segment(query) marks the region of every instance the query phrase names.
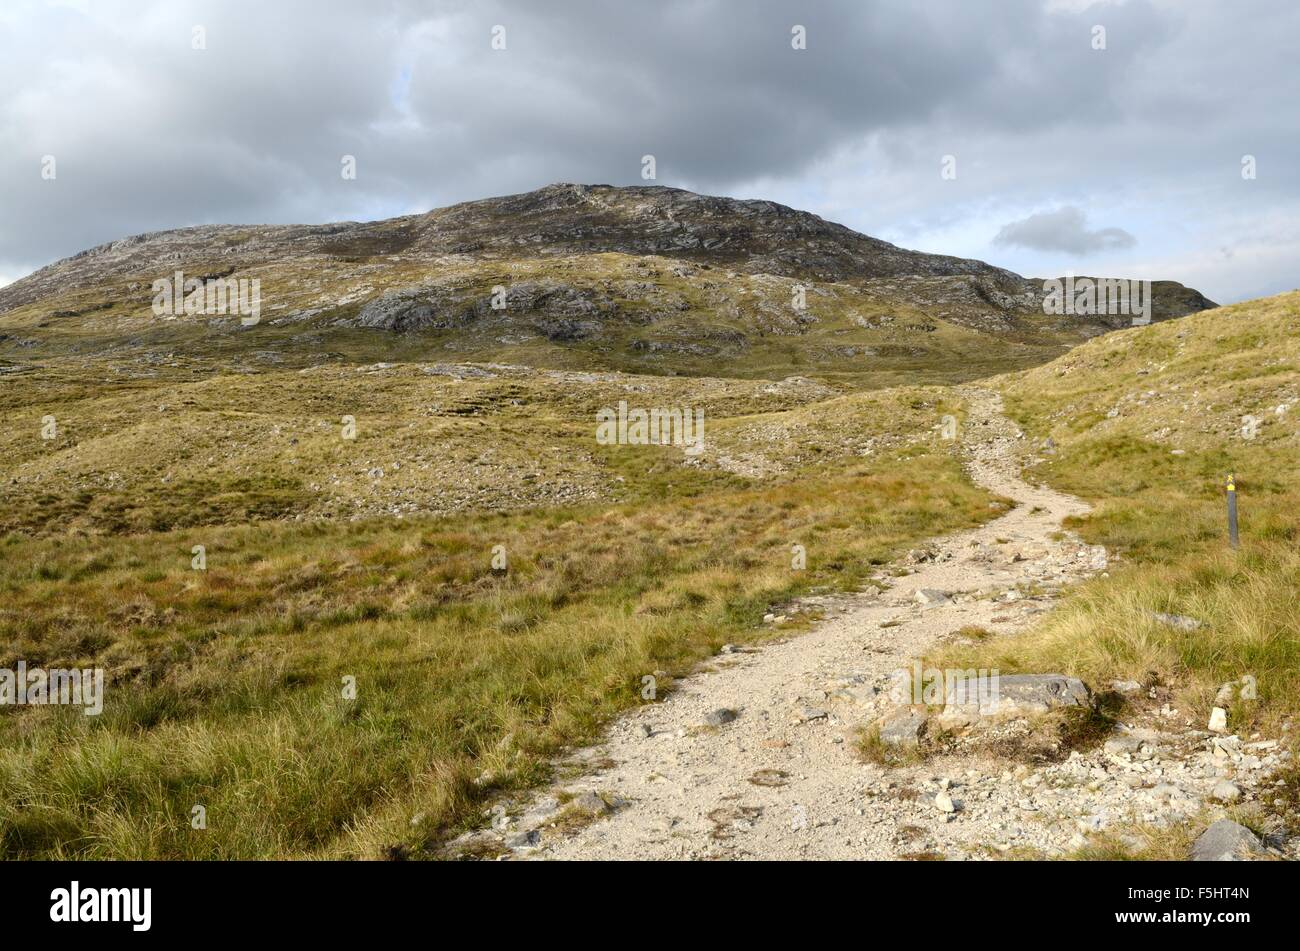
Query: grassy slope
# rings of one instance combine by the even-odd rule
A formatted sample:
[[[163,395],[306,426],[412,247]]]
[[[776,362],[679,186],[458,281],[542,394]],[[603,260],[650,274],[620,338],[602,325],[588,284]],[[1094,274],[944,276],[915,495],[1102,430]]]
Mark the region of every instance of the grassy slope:
[[[388,257],[371,259],[363,269],[325,257],[287,260],[240,273],[261,280],[262,322],[245,329],[234,318],[160,320],[151,313],[151,274],[68,292],[0,314],[0,358],[22,363],[37,357],[113,353],[122,365],[146,356],[151,367],[174,362],[203,371],[214,365],[268,369],[268,357],[293,368],[325,359],[343,362],[437,360],[517,363],[561,369],[616,370],[639,374],[708,376],[722,364],[732,378],[763,379],[798,373],[877,387],[917,381],[954,382],[1041,363],[1080,338],[1051,319],[1020,320],[1014,329],[980,332],[919,309],[901,292],[889,297],[858,283],[809,283],[805,313],[792,309],[794,279],[695,266],[664,258],[603,253],[487,262],[450,257],[434,265]],[[436,292],[450,315],[491,298],[495,285],[556,282],[589,292],[609,306],[596,334],[578,339],[551,340],[536,329],[536,312],[478,314],[454,328],[407,334],[339,326],[359,313],[364,301],[387,291],[421,286]],[[188,262],[190,273],[223,273],[220,260]],[[952,311],[976,317],[990,308],[969,303],[949,305]]]
[[[987,495],[971,487],[931,433],[947,406],[940,391],[917,388],[819,401],[734,381],[631,378],[563,385],[529,376],[453,383],[406,366],[372,374],[348,368],[187,381],[136,379],[103,387],[43,370],[8,379],[23,425],[6,433],[8,524],[0,567],[0,665],[105,666],[110,684],[102,717],[56,708],[6,708],[0,715],[0,852],[9,856],[178,857],[378,856],[390,847],[416,848],[475,818],[487,795],[537,781],[556,748],[588,738],[613,712],[640,701],[641,677],[661,670],[660,688],[725,642],[760,637],[767,607],[807,588],[858,586],[871,567],[926,536],[973,524],[990,514]],[[376,490],[358,471],[407,459],[405,488],[435,497],[464,483],[507,478],[512,462],[543,485],[563,483],[575,469],[619,490],[617,499],[431,518],[248,523],[250,494],[283,483],[282,514],[345,515]],[[760,480],[689,462],[674,448],[595,447],[591,413],[630,391],[638,404],[708,406],[707,442],[738,458],[767,454],[772,473]],[[365,438],[342,444],[331,421],[353,405]],[[54,446],[34,439],[46,411],[67,424]],[[490,549],[500,543],[512,562],[508,577],[493,576]],[[794,543],[807,547],[808,571],[789,568]],[[207,547],[207,571],[191,570],[191,548]],[[208,830],[189,828],[195,804],[207,808]],[[358,699],[341,697],[343,676],[357,677]],[[102,486],[79,500],[77,486],[94,477]]]
[[[938,389],[916,388],[836,396],[732,380],[620,377],[592,380],[511,376],[454,382],[406,366],[371,372],[349,365],[216,376],[182,366],[119,373],[107,362],[67,358],[0,381],[15,410],[0,446],[4,459],[1,664],[102,665],[110,671],[109,701],[101,718],[49,707],[0,712],[0,849],[6,856],[185,857],[378,855],[394,845],[415,849],[476,818],[487,795],[538,781],[555,749],[588,738],[613,713],[640,700],[641,677],[661,670],[660,689],[726,641],[760,638],[762,612],[803,589],[860,585],[870,567],[924,537],[973,524],[991,511],[930,436],[941,413],[958,411]],[[1078,528],[1127,559],[1024,638],[976,647],[989,655],[959,665],[1076,671],[1094,682],[1122,676],[1166,682],[1199,711],[1220,682],[1253,673],[1261,699],[1232,707],[1234,728],[1270,725],[1291,712],[1297,694],[1295,514],[1296,294],[1104,337],[1045,367],[1000,380],[1011,410],[1030,433],[1057,441],[1042,476],[1099,504]],[[643,405],[705,405],[713,465],[691,465],[677,450],[594,447],[591,413],[624,397]],[[373,519],[412,493],[424,509],[462,488],[506,481],[518,494],[472,498],[442,519]],[[1224,551],[1219,477],[1237,470],[1246,543],[1239,555]],[[1191,614],[1209,621],[1208,633],[1189,635],[1152,623],[1147,608]],[[529,485],[601,488],[570,505]],[[334,431],[343,412],[357,415],[362,437],[344,446]],[[505,579],[489,571],[492,545],[505,545],[513,567]],[[1266,420],[1253,441],[1233,437],[1248,412]],[[60,419],[60,441],[36,440],[44,413]],[[809,571],[789,570],[790,544],[808,546]],[[718,453],[742,461],[759,476],[716,468]],[[189,569],[192,545],[208,547],[208,571]],[[208,808],[206,832],[188,825],[195,803]],[[341,698],[341,677],[357,677],[358,700]],[[372,465],[387,469],[377,484],[364,475]]]
[[[1004,670],[1065,670],[1098,685],[1121,678],[1171,687],[1176,705],[1204,725],[1219,685],[1251,675],[1258,684],[1258,700],[1236,699],[1229,709],[1231,730],[1273,732],[1300,710],[1300,373],[1300,292],[1195,314],[1181,320],[1113,334],[1086,344],[1051,364],[997,380],[1013,414],[1036,440],[1051,436],[1058,448],[1038,470],[1049,483],[1095,502],[1095,512],[1074,525],[1091,542],[1104,544],[1123,557],[1106,578],[1094,580],[1026,635],[953,653],[947,660],[958,666],[997,666]],[[1240,498],[1242,545],[1236,553],[1227,545],[1224,479],[1234,472]],[[1175,612],[1207,622],[1203,629],[1189,633],[1153,620],[1151,611]],[[1244,415],[1261,420],[1253,439],[1243,436]]]

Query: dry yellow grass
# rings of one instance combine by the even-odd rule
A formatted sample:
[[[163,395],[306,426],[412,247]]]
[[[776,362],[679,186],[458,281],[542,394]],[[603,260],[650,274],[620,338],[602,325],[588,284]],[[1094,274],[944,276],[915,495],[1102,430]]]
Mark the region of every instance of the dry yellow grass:
[[[194,512],[193,498],[152,489],[154,473],[225,446],[203,448],[214,424],[265,434],[276,420],[309,420],[315,399],[333,402],[336,386],[374,413],[389,405],[395,427],[373,426],[373,438],[388,452],[410,451],[401,417],[429,399],[425,379],[406,367],[392,374],[228,380],[228,385],[176,384],[180,395],[207,387],[207,399],[151,454],[131,417],[158,397],[155,391],[78,398],[68,416],[86,421],[55,454],[43,457],[15,444],[10,464],[24,477],[5,512],[11,520],[36,471],[52,508],[23,514],[50,537],[9,533],[0,564],[0,665],[103,666],[109,674],[105,712],[96,718],[68,708],[27,708],[0,713],[0,848],[6,856],[158,858],[421,855],[448,833],[474,821],[488,796],[541,781],[557,748],[587,739],[618,710],[642,701],[643,677],[658,674],[658,691],[724,643],[763,637],[762,613],[803,590],[859,586],[872,569],[920,539],[989,517],[987,495],[971,487],[930,429],[939,405],[932,391],[833,400],[820,420],[788,397],[769,396],[773,410],[720,421],[718,443],[741,445],[732,427],[772,426],[790,434],[768,479],[750,479],[690,461],[674,448],[593,447],[587,404],[618,389],[557,391],[493,380],[534,405],[531,424],[497,391],[459,385],[500,417],[499,455],[552,479],[555,466],[585,465],[624,493],[621,501],[430,517],[236,524],[246,516],[213,507],[202,525],[138,531],[177,511]],[[68,535],[55,475],[106,466],[133,473],[119,494],[148,517],[109,522],[99,495],[77,517],[98,534]],[[748,386],[724,381],[664,381],[720,409],[753,405]],[[236,451],[219,460],[213,478],[225,493],[237,492],[238,467]],[[452,488],[466,465],[460,468],[419,470],[429,492]],[[322,466],[319,443],[303,432],[297,458],[302,470]],[[864,459],[855,440],[897,436]],[[807,549],[807,570],[790,567],[795,542]],[[538,446],[564,446],[555,463],[539,460]],[[274,465],[278,449],[256,446],[258,464]],[[492,571],[493,548],[506,552],[508,574]],[[190,567],[195,545],[206,547],[206,571]],[[191,828],[191,810],[206,808],[207,829]],[[356,678],[356,700],[341,693],[346,677]],[[86,435],[102,420],[105,443]]]
[[[1019,422],[1038,440],[1051,434],[1058,448],[1039,469],[1053,486],[1093,500],[1097,510],[1073,527],[1121,557],[1106,577],[1091,582],[1024,636],[952,650],[953,666],[999,666],[1003,671],[1064,670],[1103,687],[1112,679],[1158,682],[1173,689],[1180,707],[1206,718],[1219,686],[1251,678],[1257,697],[1238,695],[1228,710],[1235,731],[1277,730],[1300,710],[1300,410],[1299,292],[1223,308],[1098,339],[1043,367],[997,380]],[[1240,500],[1242,545],[1236,552],[1228,546],[1224,481],[1233,472]],[[1154,611],[1196,618],[1204,626],[1191,632],[1154,619]],[[1260,420],[1249,436],[1243,416]]]

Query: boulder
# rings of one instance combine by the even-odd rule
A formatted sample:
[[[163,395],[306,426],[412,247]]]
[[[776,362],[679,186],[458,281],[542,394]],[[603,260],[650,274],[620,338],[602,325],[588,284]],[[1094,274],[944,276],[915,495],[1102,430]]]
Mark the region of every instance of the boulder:
[[[1190,857],[1194,861],[1238,861],[1245,860],[1252,856],[1264,854],[1264,848],[1258,837],[1247,828],[1228,819],[1220,819],[1211,825],[1193,844]]]
[[[1089,708],[1092,704],[1091,694],[1087,686],[1079,679],[1059,674],[1026,674],[977,678],[956,678],[946,685],[945,707],[940,720],[945,725],[970,724],[977,720],[999,721],[1037,715],[1061,708]]]

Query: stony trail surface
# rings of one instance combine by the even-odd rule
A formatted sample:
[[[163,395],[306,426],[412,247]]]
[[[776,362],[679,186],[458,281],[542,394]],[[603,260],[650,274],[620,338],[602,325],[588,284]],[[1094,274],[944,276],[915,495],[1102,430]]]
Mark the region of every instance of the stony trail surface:
[[[1123,822],[1165,824],[1196,815],[1225,777],[1269,766],[1247,749],[1188,751],[1215,742],[1181,719],[1172,730],[1135,730],[1099,749],[1038,769],[975,753],[941,754],[915,766],[885,767],[864,762],[854,745],[859,730],[894,705],[887,696],[893,674],[968,624],[1003,635],[1018,631],[1052,603],[1064,587],[1106,567],[1106,552],[1062,530],[1061,519],[1088,511],[1086,503],[1020,478],[1027,442],[1001,411],[1000,397],[973,385],[960,390],[969,410],[959,447],[974,482],[1016,503],[1008,512],[976,529],[934,540],[910,555],[900,577],[882,573],[884,592],[804,599],[800,604],[826,613],[809,632],[753,649],[724,649],[708,670],[687,677],[661,702],[647,704],[618,718],[600,744],[579,751],[558,765],[566,780],[518,805],[496,808],[496,828],[471,833],[452,844],[453,851],[491,842],[509,858],[576,859],[803,859],[974,858],[1013,854],[1052,856],[1083,844],[1083,834]]]

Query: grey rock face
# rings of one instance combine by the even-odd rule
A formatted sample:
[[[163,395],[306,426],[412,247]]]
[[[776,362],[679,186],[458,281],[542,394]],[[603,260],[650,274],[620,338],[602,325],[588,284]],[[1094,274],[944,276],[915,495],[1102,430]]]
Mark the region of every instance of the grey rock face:
[[[1191,852],[1191,861],[1240,861],[1264,853],[1263,845],[1255,834],[1245,827],[1228,819],[1220,819],[1211,825],[1194,843]]]
[[[388,260],[433,265],[452,260],[614,253],[671,257],[674,276],[713,267],[821,282],[867,281],[878,284],[877,290],[948,311],[955,303],[973,320],[998,329],[1018,315],[1042,312],[1043,283],[982,262],[904,249],[810,214],[768,201],[734,200],[663,187],[556,184],[528,193],[469,202],[408,217],[365,223],[347,222],[310,226],[205,226],[137,235],[89,249],[0,289],[0,313],[68,290],[131,281],[147,301],[139,277],[169,275],[176,267],[220,257],[224,270],[236,275],[285,260],[366,269]],[[409,299],[394,308],[391,301],[361,315],[362,325],[407,331],[465,319],[477,309],[482,289],[462,287],[430,300]],[[1154,319],[1192,313],[1215,304],[1174,282],[1154,282]],[[529,308],[569,310],[568,319],[582,318],[581,311],[602,307],[598,293],[560,293],[555,300],[532,302]],[[645,293],[662,313],[672,313],[682,306],[669,289],[649,282]]]

